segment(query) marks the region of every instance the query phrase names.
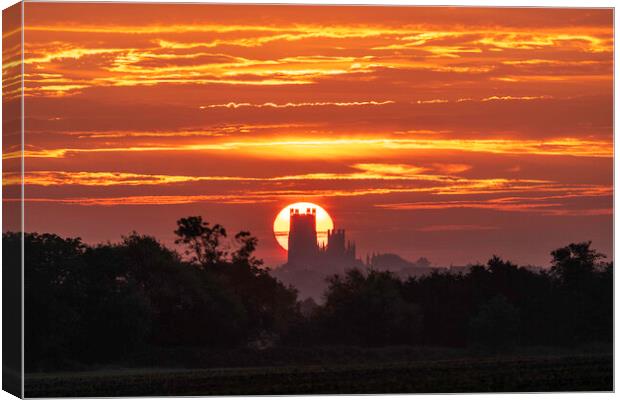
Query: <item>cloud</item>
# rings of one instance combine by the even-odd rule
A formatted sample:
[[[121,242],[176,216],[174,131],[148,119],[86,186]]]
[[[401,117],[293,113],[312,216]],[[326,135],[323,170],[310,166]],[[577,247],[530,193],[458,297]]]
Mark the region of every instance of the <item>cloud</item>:
[[[347,158],[391,152],[422,151],[436,151],[449,150],[467,152],[501,154],[546,155],[613,158],[613,143],[609,140],[580,139],[575,137],[540,140],[499,139],[401,139],[379,138],[336,139],[315,137],[317,138],[266,139],[262,140],[253,139],[234,141],[215,141],[208,143],[157,144],[151,142],[124,147],[109,147],[29,149],[23,152],[24,158],[63,158],[70,154],[89,153],[173,152],[215,152],[224,151],[279,158],[321,158],[336,157]],[[13,159],[22,157],[22,153],[18,151],[3,154],[3,159]]]
[[[333,209],[339,225],[355,228],[357,243],[377,243],[371,228],[386,222],[393,226],[378,241],[402,254],[412,251],[397,238],[435,233],[448,239],[456,233],[472,243],[468,255],[489,251],[476,238],[502,231],[495,242],[507,241],[511,250],[523,235],[558,242],[579,217],[579,233],[595,240],[609,238],[613,190],[613,10],[483,8],[361,7],[312,7],[187,5],[71,4],[31,3],[25,23],[24,72],[26,153],[10,136],[3,156],[8,167],[17,167],[23,154],[26,158],[26,200],[35,213],[47,212],[48,218],[30,221],[32,229],[82,235],[72,216],[77,212],[94,222],[97,241],[147,220],[157,236],[171,234],[164,222],[189,209],[230,219],[230,226],[244,220],[260,236],[266,252],[273,240],[269,219],[255,217],[290,202],[308,199]],[[3,68],[5,104],[18,110],[21,87],[21,47],[17,30],[4,50]],[[20,176],[5,168],[6,201],[19,190]],[[449,260],[457,253],[444,251],[455,243],[438,241],[437,257]],[[157,222],[137,208],[159,206]],[[10,131],[19,132],[18,121],[11,122]]]
[[[538,80],[553,79],[568,81],[579,76],[612,80],[613,27],[601,24],[580,26],[556,23],[563,18],[551,15],[535,29],[515,26],[505,21],[492,27],[467,20],[467,25],[449,23],[454,17],[432,18],[425,22],[392,24],[374,19],[359,23],[343,18],[336,23],[301,22],[292,17],[281,23],[268,25],[253,20],[243,24],[227,15],[220,24],[195,24],[193,16],[179,19],[174,25],[162,25],[150,21],[140,24],[88,22],[59,24],[56,17],[51,24],[46,12],[26,22],[26,32],[35,39],[28,42],[25,55],[27,67],[26,95],[53,96],[59,93],[76,94],[82,89],[101,87],[167,85],[172,83],[187,85],[312,85],[339,76],[345,80],[363,73],[372,81],[389,75],[390,70],[402,70],[410,76],[405,83],[397,79],[394,84],[408,84],[419,79],[421,84],[426,83],[423,72],[435,72],[443,76],[439,81],[456,80],[471,88],[472,84],[497,80],[516,82],[536,76]],[[40,89],[51,84],[32,78],[33,73],[54,73],[64,83],[55,91]]]
[[[220,176],[205,176],[201,177],[155,174],[143,174],[120,172],[69,172],[47,171],[28,171],[25,175],[23,183],[27,185],[48,186],[70,185],[93,186],[115,186],[119,185],[126,186],[163,185],[181,183],[207,181],[237,181],[241,180],[248,181],[254,180],[251,178]],[[16,185],[21,184],[21,177],[19,173],[3,173],[3,185]]]
[[[563,200],[568,198],[583,197],[588,197],[588,194],[579,195],[571,194],[566,195],[546,196],[537,197],[535,196],[501,197],[483,200],[464,200],[421,202],[396,203],[380,204],[375,206],[379,208],[400,211],[436,210],[455,209],[477,209],[504,212],[531,213],[549,216],[575,216],[610,215],[614,212],[612,208],[588,208],[584,209],[568,207],[564,202],[557,200]]]
[[[449,101],[450,100],[442,99],[432,99],[430,100],[418,100],[417,99],[416,104],[437,104],[448,103]]]
[[[160,195],[156,196],[135,196],[113,197],[87,197],[65,198],[48,198],[30,197],[24,200],[29,203],[52,203],[69,205],[92,206],[147,206],[145,205],[159,206],[189,204],[208,202],[213,202],[223,204],[255,204],[275,201],[274,200],[265,198],[258,198],[236,195],[238,196],[206,195],[186,195],[182,196],[178,195]],[[19,201],[19,199],[13,199],[9,198],[4,201]]]
[[[234,109],[247,107],[254,108],[293,108],[302,107],[325,106],[350,107],[351,106],[376,106],[381,105],[392,104],[395,102],[390,100],[384,101],[376,101],[373,100],[369,101],[339,102],[308,102],[292,103],[292,102],[281,104],[271,102],[259,104],[245,103],[239,103],[231,102],[223,104],[215,104],[200,106],[201,109],[214,108],[223,108]]]
[[[460,98],[454,101],[455,103],[469,102],[480,101],[478,102],[499,101],[519,101],[542,100],[546,100],[555,98],[552,96],[547,95],[533,96],[510,96],[512,95],[500,96],[495,95],[478,99],[468,98]],[[441,104],[453,102],[451,100],[445,99],[432,99],[430,100],[418,100],[414,103],[419,104]]]
[[[208,194],[170,195],[166,194],[92,197],[39,197],[31,195],[25,198],[25,202],[69,204],[93,206],[150,205],[191,204],[198,203],[243,204],[266,203],[281,201],[294,201],[300,199],[320,199],[393,195],[416,194],[430,194],[439,196],[450,195],[478,195],[483,194],[496,196],[514,193],[514,197],[499,197],[483,200],[445,200],[374,204],[376,208],[395,211],[442,210],[451,209],[477,209],[508,212],[526,212],[552,216],[569,216],[608,215],[612,213],[613,208],[570,208],[563,202],[568,199],[609,198],[613,191],[613,187],[588,185],[529,184],[519,181],[512,183],[507,182],[500,186],[492,182],[486,187],[481,182],[441,187],[392,187],[388,186],[347,189],[314,189],[294,188],[275,186],[271,189],[235,190],[225,194]],[[560,193],[555,195],[535,196],[541,192]],[[5,201],[20,201],[20,199],[7,197]]]
[[[431,165],[439,172],[443,174],[459,174],[469,170],[473,167],[467,164],[451,163],[435,163]]]
[[[353,165],[353,167],[362,171],[384,177],[396,176],[405,177],[416,177],[429,170],[427,168],[406,164],[397,164],[375,163],[359,163]]]
[[[338,172],[310,172],[294,175],[279,175],[266,177],[248,176],[230,176],[224,175],[202,176],[173,175],[165,174],[143,174],[126,172],[82,171],[73,172],[65,171],[34,171],[30,170],[25,173],[24,183],[28,185],[47,186],[72,185],[93,186],[140,186],[178,184],[179,183],[220,181],[229,182],[264,182],[309,181],[368,181],[383,180],[388,181],[435,182],[440,186],[417,188],[417,191],[439,190],[444,191],[450,188],[464,190],[468,188],[479,190],[485,187],[495,188],[526,184],[536,185],[553,183],[549,181],[513,179],[486,179],[464,178],[434,174],[431,168],[459,168],[458,171],[465,171],[467,166],[434,164],[430,167],[423,167],[404,164],[378,164],[355,164],[350,167],[358,171],[348,173]],[[20,172],[4,172],[3,177],[3,185],[8,186],[22,184]]]

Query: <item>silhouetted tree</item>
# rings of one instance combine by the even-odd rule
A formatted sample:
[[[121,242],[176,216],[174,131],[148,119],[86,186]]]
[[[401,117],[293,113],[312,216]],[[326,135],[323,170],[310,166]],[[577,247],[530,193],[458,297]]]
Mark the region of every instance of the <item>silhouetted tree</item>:
[[[40,361],[71,359],[82,360],[109,360],[121,355],[143,340],[150,326],[150,309],[148,301],[141,290],[132,281],[121,278],[117,254],[108,251],[93,259],[88,256],[92,250],[77,238],[63,239],[56,235],[31,233],[25,235],[25,291],[27,335],[28,348],[27,355],[27,368],[35,368]]]
[[[232,346],[245,340],[247,328],[247,316],[240,299],[213,274],[184,264],[177,253],[166,248],[154,238],[133,233],[123,239],[120,244],[107,246],[112,250],[118,252],[121,258],[116,264],[121,268],[123,280],[136,283],[145,293],[153,307],[154,312],[151,333],[151,342],[166,345]],[[101,245],[97,250],[102,251]]]
[[[610,337],[607,329],[601,330],[601,321],[608,321],[609,307],[601,301],[609,298],[609,294],[612,293],[611,282],[607,283],[605,277],[610,277],[610,267],[600,261],[606,256],[591,248],[591,242],[582,242],[580,243],[572,243],[565,247],[560,248],[551,252],[552,259],[551,277],[555,279],[553,302],[555,306],[555,320],[556,334],[559,342],[572,345],[587,341],[605,340]]]
[[[79,307],[88,295],[84,277],[80,272],[85,266],[82,257],[85,247],[79,238],[70,238],[64,239],[56,235],[50,234],[24,233],[24,251],[26,255],[24,265],[24,285],[25,319],[24,323],[26,327],[24,340],[28,344],[25,348],[25,366],[29,369],[43,361],[55,364],[67,359],[66,354],[73,354],[72,342],[81,335],[80,323],[81,311]],[[19,254],[21,250],[21,233],[4,233],[3,238],[3,252]]]
[[[258,242],[258,238],[251,236],[250,232],[245,231],[241,231],[235,235],[235,241],[237,242],[238,248],[232,255],[232,263],[245,263],[251,267],[256,268],[260,267],[263,263],[263,261],[258,259],[253,256],[253,254],[256,249]]]
[[[178,244],[182,243],[187,246],[186,255],[191,256],[191,261],[197,263],[203,267],[219,263],[227,253],[220,248],[221,240],[227,236],[226,231],[221,225],[217,224],[211,227],[209,223],[204,221],[201,216],[191,216],[186,218],[182,218],[177,221],[178,228],[174,232],[179,238],[174,242]]]
[[[421,315],[417,306],[406,302],[402,296],[402,284],[391,272],[382,272],[371,270],[365,273],[357,269],[353,269],[346,272],[343,278],[337,275],[329,279],[329,286],[325,295],[326,301],[320,315],[320,322],[326,331],[324,341],[350,345],[361,345],[378,346],[392,344],[415,343],[421,327]]]
[[[298,317],[299,312],[296,300],[296,290],[285,286],[269,274],[267,269],[260,268],[263,262],[254,256],[258,240],[245,230],[235,234],[233,245],[237,247],[230,254],[222,248],[222,239],[226,237],[226,231],[219,223],[212,227],[200,217],[181,218],[177,223],[178,228],[175,232],[179,238],[176,243],[185,243],[188,247],[187,254],[194,254],[190,262],[196,262],[205,268],[206,272],[216,278],[236,296],[243,305],[247,319],[247,331],[250,338],[266,337],[272,335],[279,337],[287,332],[290,322]]]
[[[591,248],[591,242],[574,243],[550,252],[553,258],[551,272],[552,276],[560,280],[563,285],[571,287],[586,284],[592,277],[594,272],[604,266],[598,262],[606,256]]]
[[[448,346],[467,345],[467,327],[474,305],[472,305],[474,293],[465,275],[446,272],[435,272],[431,274],[417,278],[410,278],[404,284],[404,297],[407,301],[420,306],[423,316],[421,344]]]
[[[198,216],[179,220],[177,232],[193,257],[186,263],[176,252],[165,247],[154,238],[134,233],[122,238],[122,242],[100,244],[93,247],[83,244],[79,238],[64,238],[48,234],[26,234],[26,278],[27,366],[28,370],[46,367],[51,361],[57,366],[69,360],[109,362],[126,356],[130,352],[149,345],[225,347],[242,345],[263,336],[273,341],[286,334],[293,323],[301,318],[294,289],[286,287],[261,268],[262,261],[253,256],[258,241],[247,232],[241,232],[235,236],[236,249],[228,257],[221,244],[226,232],[219,224],[212,227]],[[20,234],[3,234],[6,253],[20,255]]]
[[[281,343],[292,346],[337,345],[377,346],[408,345],[459,346],[473,345],[504,352],[515,345],[574,345],[613,339],[613,263],[602,263],[603,255],[592,249],[590,242],[574,243],[553,251],[552,268],[548,271],[533,271],[494,256],[484,265],[472,265],[465,274],[438,272],[402,281],[390,272],[353,270],[330,278],[322,306],[311,301],[297,302],[297,291],[275,279],[254,254],[259,242],[248,232],[239,232],[231,242],[223,243],[227,233],[221,225],[211,225],[199,217],[181,218],[177,224],[178,243],[186,246],[186,259],[149,236],[132,233],[117,243],[86,245],[78,238],[64,238],[51,234],[25,233],[25,358],[27,371],[67,367],[76,362],[118,362],[141,348],[188,346],[211,348],[229,348],[258,343],[262,346]],[[21,253],[21,234],[3,233],[3,258],[17,262]]]
[[[470,319],[470,341],[476,346],[493,351],[504,351],[513,349],[518,342],[519,336],[520,320],[517,308],[510,304],[504,296],[498,295],[480,307],[479,311]]]

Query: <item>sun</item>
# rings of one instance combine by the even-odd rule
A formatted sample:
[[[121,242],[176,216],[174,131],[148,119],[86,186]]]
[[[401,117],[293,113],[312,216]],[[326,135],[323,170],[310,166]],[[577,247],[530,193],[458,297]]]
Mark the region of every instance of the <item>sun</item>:
[[[288,238],[290,223],[290,208],[299,209],[301,213],[305,213],[306,208],[316,208],[317,238],[319,246],[327,242],[327,231],[334,228],[333,220],[325,209],[315,204],[306,202],[298,202],[287,206],[282,209],[275,218],[273,226],[274,235],[279,245],[286,250],[288,250]]]

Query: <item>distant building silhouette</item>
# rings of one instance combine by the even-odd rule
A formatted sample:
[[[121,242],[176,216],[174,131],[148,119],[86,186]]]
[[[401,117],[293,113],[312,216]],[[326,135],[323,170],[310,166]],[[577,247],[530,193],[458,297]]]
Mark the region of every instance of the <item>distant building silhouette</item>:
[[[346,240],[346,247],[345,244],[345,229],[340,229],[336,230],[328,230],[327,234],[328,236],[328,242],[327,247],[324,247],[323,250],[329,258],[336,260],[336,259],[347,260],[355,260],[356,252],[356,244]]]
[[[372,255],[367,255],[366,260],[366,267],[370,269],[382,271],[390,271],[400,278],[405,279],[415,276],[420,276],[428,274],[434,271],[446,270],[444,268],[436,267],[432,267],[430,261],[424,257],[420,257],[417,261],[413,262],[407,260],[396,254],[390,253],[381,253],[377,254],[373,252]]]
[[[388,253],[367,255],[365,263],[356,257],[356,247],[355,243],[346,239],[346,233],[344,229],[333,229],[327,231],[327,243],[318,244],[316,213],[315,207],[304,209],[291,209],[288,242],[288,262],[272,271],[272,274],[286,284],[293,285],[299,292],[301,298],[312,298],[318,302],[322,302],[324,292],[328,284],[326,278],[335,274],[341,274],[347,270],[355,268],[362,270],[372,269],[392,272],[402,279],[431,273],[433,271],[445,270],[445,268],[432,267],[429,261],[425,258],[421,258],[414,262],[410,262],[395,254]]]
[[[356,248],[354,243],[346,240],[344,229],[335,229],[327,231],[327,243],[320,247],[317,245],[316,208],[307,208],[303,214],[299,209],[290,209],[290,222],[288,242],[288,265],[292,266],[319,269],[329,269],[342,270],[362,265],[361,261],[356,259]]]
[[[305,214],[300,213],[301,210],[290,208],[290,224],[288,242],[288,263],[299,265],[311,265],[317,258],[319,251],[317,243],[316,218],[316,208],[308,208]]]

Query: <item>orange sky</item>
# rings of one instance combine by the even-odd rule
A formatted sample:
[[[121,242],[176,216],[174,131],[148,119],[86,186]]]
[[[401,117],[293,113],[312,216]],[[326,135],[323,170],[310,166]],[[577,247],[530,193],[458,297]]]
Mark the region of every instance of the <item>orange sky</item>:
[[[272,266],[285,259],[272,234],[273,218],[285,204],[307,200],[322,205],[358,245],[358,252],[396,252],[412,260],[424,255],[439,265],[484,261],[494,253],[521,263],[548,264],[550,249],[578,240],[593,240],[595,248],[612,255],[613,85],[613,37],[611,9],[559,9],[184,5],[25,3],[26,230],[82,236],[87,241],[115,240],[134,229],[172,243],[175,219],[197,213],[234,231],[246,228],[259,237],[259,254]],[[4,185],[18,185],[19,177],[7,172]],[[5,81],[5,104],[17,100]],[[8,163],[20,154],[9,149],[3,155]],[[5,55],[4,72],[15,68]]]

